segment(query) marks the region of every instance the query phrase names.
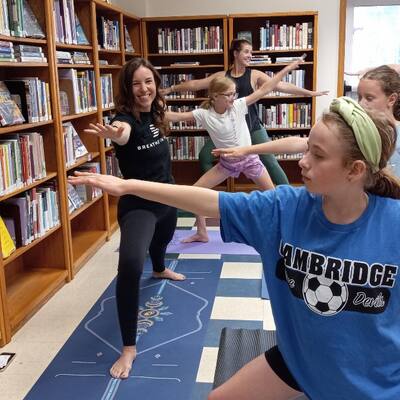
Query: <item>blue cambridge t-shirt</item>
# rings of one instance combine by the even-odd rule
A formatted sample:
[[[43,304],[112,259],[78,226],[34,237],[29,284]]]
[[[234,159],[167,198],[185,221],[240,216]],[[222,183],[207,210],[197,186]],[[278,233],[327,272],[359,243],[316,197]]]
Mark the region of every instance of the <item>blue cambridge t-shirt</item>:
[[[400,291],[397,283],[400,258],[400,201],[369,195],[369,206],[358,219],[351,224],[341,225],[330,223],[323,214],[320,196],[312,195],[304,188],[293,188],[289,186],[280,186],[275,190],[248,194],[238,193],[220,193],[221,233],[224,241],[240,242],[253,246],[261,255],[277,330],[278,346],[291,372],[306,395],[313,400],[389,400],[400,399]]]

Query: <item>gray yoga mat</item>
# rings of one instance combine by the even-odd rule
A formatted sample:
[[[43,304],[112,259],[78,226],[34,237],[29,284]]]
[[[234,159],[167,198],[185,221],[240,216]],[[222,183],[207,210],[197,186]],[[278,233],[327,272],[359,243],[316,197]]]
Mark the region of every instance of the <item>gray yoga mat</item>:
[[[231,377],[243,366],[276,344],[276,338],[275,331],[269,331],[258,329],[234,329],[226,327],[222,329],[221,334],[218,354],[213,386],[214,389],[227,381]],[[302,395],[295,400],[307,400],[307,397]]]

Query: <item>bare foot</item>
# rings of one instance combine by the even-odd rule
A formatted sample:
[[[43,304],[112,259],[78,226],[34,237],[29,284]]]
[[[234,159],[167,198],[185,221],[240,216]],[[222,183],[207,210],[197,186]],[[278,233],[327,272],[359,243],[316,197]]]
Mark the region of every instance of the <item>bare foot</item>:
[[[193,235],[185,238],[181,240],[181,243],[185,243],[200,242],[208,242],[209,240],[207,233],[203,234],[197,233]]]
[[[125,346],[120,357],[113,365],[110,370],[111,376],[116,379],[124,379],[128,378],[133,363],[136,358],[136,346]]]
[[[176,281],[181,281],[186,279],[185,275],[175,272],[167,268],[164,268],[166,269],[162,272],[159,272],[153,271],[153,276],[154,278],[163,279],[168,279]]]

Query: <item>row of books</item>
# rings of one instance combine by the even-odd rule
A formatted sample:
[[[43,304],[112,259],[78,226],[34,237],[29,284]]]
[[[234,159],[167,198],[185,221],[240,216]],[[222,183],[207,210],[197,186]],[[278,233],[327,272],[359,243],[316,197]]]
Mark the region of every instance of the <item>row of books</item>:
[[[305,83],[306,71],[302,69],[298,69],[293,71],[292,71],[287,74],[283,77],[281,81],[286,83],[290,83],[300,88],[304,88],[305,87]],[[288,95],[275,90],[268,94],[268,95],[272,96],[283,95],[287,96]],[[265,72],[268,76],[272,78],[275,74],[273,71],[265,71]]]
[[[13,44],[12,42],[4,41],[0,41],[0,62],[16,62],[16,61]]]
[[[70,214],[81,207],[86,203],[91,201],[97,197],[101,196],[102,192],[101,189],[97,188],[87,185],[76,185],[74,186],[68,183],[67,190],[68,194],[69,208],[69,212]],[[80,171],[95,173],[100,173],[100,162],[89,162],[84,164],[75,170]]]
[[[119,20],[110,20],[103,16],[99,16],[101,17],[97,17],[97,25],[98,43],[101,48],[111,50],[120,50],[120,43],[119,24]]]
[[[171,160],[198,160],[200,151],[204,145],[208,137],[202,136],[183,136],[173,137],[169,136],[168,140],[170,147]]]
[[[269,55],[253,55],[249,63],[250,65],[265,64],[271,64],[272,62],[272,61]]]
[[[28,1],[26,0],[0,0],[0,34],[8,36],[27,37],[37,38],[41,39],[45,37],[44,33],[40,25],[36,16],[32,10]]]
[[[47,62],[47,58],[44,54],[41,46],[37,46],[21,44],[13,44],[12,42],[4,41],[0,41],[0,62],[40,62],[45,63]]]
[[[169,73],[171,74],[161,74],[161,87],[164,88],[171,87],[172,85],[176,85],[183,82],[188,81],[195,79],[195,75],[191,73],[185,74],[186,73],[175,74]],[[165,97],[168,99],[188,99],[196,97],[196,93],[192,91],[187,91],[183,92],[175,92]]]
[[[158,52],[162,54],[167,53],[180,53],[203,52],[220,52],[223,48],[223,37],[222,28],[219,26],[207,26],[203,27],[174,29],[166,28],[159,28],[157,36],[158,46]]]
[[[0,195],[4,195],[31,183],[36,180],[43,179],[46,175],[46,167],[42,134],[35,132],[27,132],[1,136],[0,145]]]
[[[61,51],[57,50],[56,53],[57,63],[60,64],[91,64],[91,62],[87,52],[81,52],[75,51],[71,52],[67,51]]]
[[[0,81],[0,125],[4,126],[9,125],[20,124],[25,122],[32,123],[51,120],[52,118],[50,99],[50,90],[48,82],[41,81],[36,77],[22,77],[22,78]]]
[[[66,166],[69,167],[75,164],[79,158],[88,154],[88,150],[83,143],[78,133],[71,122],[65,122],[63,124],[64,150],[65,158],[66,162]]]
[[[103,108],[110,108],[114,107],[113,81],[113,77],[111,73],[107,73],[109,74],[101,74],[100,76],[101,94],[101,103]]]
[[[267,20],[265,26],[260,27],[260,50],[278,50],[311,49],[313,46],[313,23],[311,22],[297,23],[294,25],[281,24],[283,25],[273,24],[271,25],[269,20]]]
[[[95,87],[95,79],[93,70],[86,70],[78,71],[75,69],[60,69],[58,73],[59,77],[60,99],[62,115],[76,114],[96,110],[97,106]]]
[[[83,45],[90,44],[86,36],[78,18],[75,12],[74,4],[74,0],[54,0],[53,5],[53,12],[56,31],[56,42],[70,44],[79,44]]]
[[[17,248],[27,245],[34,240],[43,236],[46,232],[59,224],[59,218],[58,195],[55,182],[48,182],[35,188],[33,188],[17,196],[5,200],[0,203],[0,214],[4,221],[8,232],[13,240]]]
[[[266,128],[311,128],[311,104],[305,103],[292,103],[288,104],[284,103],[269,106],[265,106],[259,102],[258,107],[258,114],[260,119]]]
[[[170,121],[169,124],[169,128],[172,130],[176,130],[197,129],[202,129],[200,125],[195,121],[182,121],[174,122]],[[186,105],[182,106],[168,105],[167,107],[167,111],[178,112],[189,112],[199,107],[197,105],[195,106],[190,105],[190,106]]]

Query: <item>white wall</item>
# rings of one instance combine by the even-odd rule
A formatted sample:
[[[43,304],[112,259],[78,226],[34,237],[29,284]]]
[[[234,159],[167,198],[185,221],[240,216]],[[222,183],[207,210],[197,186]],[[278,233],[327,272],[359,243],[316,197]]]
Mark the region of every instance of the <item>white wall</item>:
[[[139,17],[143,17],[147,16],[147,1],[145,0],[111,0],[112,4],[118,6],[124,10],[134,14]]]
[[[269,0],[201,0],[197,1],[167,0],[113,0],[113,3],[142,17],[203,15],[212,14],[261,13],[302,11],[318,11],[319,15],[318,40],[318,61],[317,90],[330,90],[329,95],[317,99],[317,117],[328,106],[332,98],[336,97],[338,66],[339,22],[339,10],[340,0],[281,0],[277,1]],[[141,7],[134,3],[141,2]]]

